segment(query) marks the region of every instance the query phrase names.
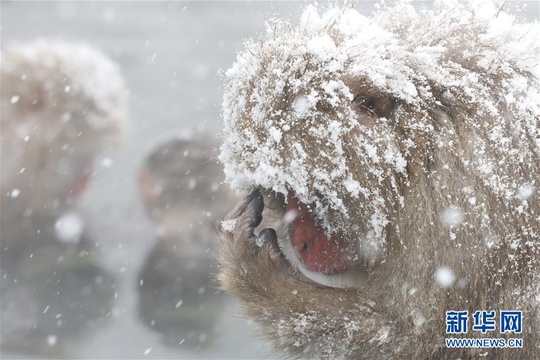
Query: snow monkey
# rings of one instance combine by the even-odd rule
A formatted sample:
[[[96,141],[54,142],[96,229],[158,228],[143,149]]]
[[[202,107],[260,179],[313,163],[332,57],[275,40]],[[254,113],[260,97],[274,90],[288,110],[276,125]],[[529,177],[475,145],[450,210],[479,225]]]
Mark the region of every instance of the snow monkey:
[[[66,210],[83,192],[91,176],[93,163],[97,156],[111,150],[118,141],[127,119],[127,90],[118,66],[100,51],[88,45],[45,39],[12,44],[1,55],[1,149],[2,153],[1,176],[2,228],[3,242],[12,237],[17,242],[16,236],[9,236],[6,226],[19,228],[22,222],[35,222],[36,218],[57,216]]]
[[[139,187],[150,217],[156,222],[158,239],[140,274],[139,307],[142,320],[155,330],[163,334],[163,340],[172,345],[196,348],[208,346],[216,335],[213,329],[223,310],[225,303],[224,292],[216,290],[217,286],[214,280],[217,266],[213,241],[219,223],[238,199],[223,184],[222,168],[217,160],[218,142],[212,140],[212,135],[201,129],[187,128],[178,136],[160,143],[145,159],[139,171]]]
[[[220,159],[224,164],[227,183],[249,194],[223,222],[219,252],[221,286],[241,299],[246,316],[260,323],[262,334],[274,344],[276,350],[292,357],[336,359],[540,359],[540,201],[537,194],[540,176],[539,25],[519,23],[516,16],[489,2],[437,2],[433,10],[418,12],[406,2],[381,7],[367,18],[353,9],[307,7],[296,27],[283,20],[270,21],[264,40],[248,42],[234,65],[226,72],[223,111],[225,134]],[[451,348],[445,341],[452,338],[522,338],[522,348]],[[521,310],[522,327],[503,325],[501,311]],[[467,320],[459,329],[451,319],[457,311]],[[480,319],[483,310],[496,312],[491,322]]]
[[[53,40],[41,39],[12,45],[1,53],[0,85],[1,161],[0,187],[1,205],[1,299],[0,303],[2,323],[0,338],[2,349],[54,358],[69,357],[72,340],[105,322],[113,307],[117,281],[116,277],[98,265],[100,252],[93,241],[87,238],[82,220],[73,209],[92,175],[94,162],[97,157],[111,150],[118,141],[127,119],[127,90],[118,66],[100,51],[88,45]]]
[[[140,168],[138,174],[139,186],[145,206],[151,218],[161,226],[163,232],[172,231],[174,227],[180,227],[178,214],[168,214],[181,212],[184,219],[192,213],[197,219],[191,219],[194,224],[210,218],[215,224],[227,212],[233,199],[223,184],[222,170],[217,160],[219,144],[215,138],[204,129],[194,128],[181,129],[178,135],[163,141],[150,151]],[[198,211],[186,211],[186,207],[196,207]],[[214,212],[222,214],[215,216]]]

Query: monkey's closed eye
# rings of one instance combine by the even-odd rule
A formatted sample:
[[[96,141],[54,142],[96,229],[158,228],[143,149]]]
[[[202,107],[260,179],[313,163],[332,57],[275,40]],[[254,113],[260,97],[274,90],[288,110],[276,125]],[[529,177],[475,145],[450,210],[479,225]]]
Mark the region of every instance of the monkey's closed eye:
[[[376,110],[377,110],[375,101],[371,99],[367,100],[366,99],[362,99],[361,103],[356,104],[356,108],[357,110],[367,114],[370,116],[379,117]]]
[[[390,116],[392,108],[390,99],[385,96],[366,96],[362,94],[356,95],[351,104],[354,110],[360,115],[364,117],[368,117],[374,119],[383,118],[387,118]]]

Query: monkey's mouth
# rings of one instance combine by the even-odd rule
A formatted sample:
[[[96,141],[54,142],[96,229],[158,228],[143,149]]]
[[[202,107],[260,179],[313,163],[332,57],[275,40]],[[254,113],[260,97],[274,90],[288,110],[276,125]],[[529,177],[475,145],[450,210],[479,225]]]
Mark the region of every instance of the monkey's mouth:
[[[313,213],[313,208],[300,202],[292,192],[285,198],[272,192],[266,191],[264,198],[265,207],[263,215],[264,227],[271,227],[277,230],[277,240],[281,251],[290,264],[309,280],[322,285],[341,288],[358,286],[359,282],[365,277],[361,275],[365,270],[355,249],[348,244],[343,237],[338,234],[334,236],[327,236],[324,230],[317,222]]]
[[[339,233],[329,237],[324,230],[317,222],[313,213],[314,205],[309,206],[304,204],[290,191],[287,198],[286,212],[284,216],[284,221],[288,227],[288,239],[292,246],[297,256],[307,270],[328,275],[338,274],[347,270],[350,266],[347,255],[347,245],[343,237]]]

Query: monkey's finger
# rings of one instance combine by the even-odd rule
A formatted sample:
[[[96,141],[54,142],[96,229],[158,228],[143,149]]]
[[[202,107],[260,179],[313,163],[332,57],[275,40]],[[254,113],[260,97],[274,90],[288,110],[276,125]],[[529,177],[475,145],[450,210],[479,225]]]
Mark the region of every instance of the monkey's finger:
[[[287,264],[286,266],[288,269],[288,263],[284,261],[284,257],[278,243],[278,239],[277,234],[275,230],[271,228],[264,228],[259,234],[256,240],[257,245],[260,250],[259,253],[265,253],[274,263],[278,263]]]
[[[246,212],[247,207],[259,198],[262,200],[262,197],[259,190],[255,189],[249,193],[229,214],[226,219],[235,219],[239,217]],[[261,206],[264,207],[264,201]],[[261,208],[260,213],[262,213],[262,209]]]
[[[281,256],[281,251],[278,244],[277,234],[275,230],[271,228],[264,228],[259,234],[256,240],[256,243],[260,249],[268,254],[274,261],[279,259]]]
[[[255,242],[257,238],[254,234],[254,229],[262,222],[262,214],[264,207],[264,201],[262,196],[258,190],[255,190],[248,195],[236,209],[239,215],[231,220],[234,221],[234,234],[235,242],[241,242],[248,240]]]
[[[262,196],[258,190],[255,190],[249,194],[245,200],[246,206],[243,216],[247,217],[247,225],[253,229],[257,227],[262,221],[262,213],[264,209],[264,201]]]
[[[271,228],[265,228],[260,232],[258,237],[257,240],[257,244],[260,246],[267,244],[272,246],[275,245],[277,246],[277,235],[275,230]]]

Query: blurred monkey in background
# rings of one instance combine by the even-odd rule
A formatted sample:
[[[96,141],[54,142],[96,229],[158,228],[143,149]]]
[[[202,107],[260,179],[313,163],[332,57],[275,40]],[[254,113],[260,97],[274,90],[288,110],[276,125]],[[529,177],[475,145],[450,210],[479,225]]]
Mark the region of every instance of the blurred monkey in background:
[[[55,40],[41,39],[30,42],[13,44],[2,53],[1,62],[1,149],[2,153],[1,172],[2,231],[4,246],[8,245],[13,249],[24,245],[15,232],[39,222],[40,232],[45,232],[51,224],[42,224],[49,222],[54,226],[57,217],[71,208],[84,191],[92,175],[94,162],[98,156],[111,151],[118,142],[127,122],[127,90],[118,66],[100,51],[88,45],[71,43]]]
[[[92,176],[94,163],[98,156],[107,154],[116,146],[125,127],[128,115],[127,102],[128,92],[118,65],[97,49],[89,45],[48,39],[10,44],[1,55],[0,91],[1,161],[0,189],[1,219],[2,319],[1,336],[2,348],[29,353],[69,357],[67,339],[82,331],[89,331],[102,322],[110,311],[114,292],[114,278],[99,266],[99,254],[94,243],[88,240],[83,219],[75,209],[77,201],[83,194]]]
[[[212,135],[202,129],[184,129],[181,134],[158,145],[145,159],[139,170],[139,187],[149,216],[156,223],[157,243],[147,259],[140,274],[139,299],[139,309],[142,320],[153,329],[162,333],[164,341],[171,345],[196,348],[207,346],[215,335],[213,328],[224,308],[224,294],[218,291],[213,279],[217,271],[213,238],[217,234],[218,219],[222,219],[236,199],[223,184],[222,168],[216,160],[218,143],[212,140]]]

